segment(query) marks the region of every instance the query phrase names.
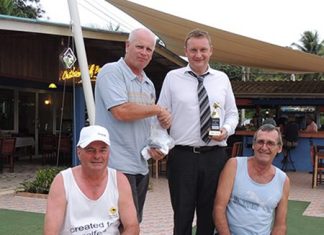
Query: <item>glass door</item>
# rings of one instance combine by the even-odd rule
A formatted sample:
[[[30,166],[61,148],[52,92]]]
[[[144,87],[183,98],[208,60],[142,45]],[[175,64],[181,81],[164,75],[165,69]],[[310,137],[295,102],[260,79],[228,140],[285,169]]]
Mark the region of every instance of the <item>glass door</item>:
[[[25,91],[19,91],[19,102],[18,107],[19,111],[18,124],[18,135],[25,137],[33,137],[35,144],[35,155],[38,155],[39,136],[43,134],[54,134],[55,126],[55,119],[53,113],[55,112],[55,108],[54,104],[55,98],[52,94],[48,93],[31,92]]]
[[[39,135],[46,134],[55,134],[55,122],[53,112],[55,112],[55,102],[56,100],[53,94],[49,93],[39,93],[38,98],[39,99],[38,106],[38,129]]]
[[[37,126],[36,109],[36,96],[34,92],[30,92],[20,91],[18,101],[19,99],[18,108],[19,112],[18,125],[18,135],[21,136],[35,136],[35,127]]]

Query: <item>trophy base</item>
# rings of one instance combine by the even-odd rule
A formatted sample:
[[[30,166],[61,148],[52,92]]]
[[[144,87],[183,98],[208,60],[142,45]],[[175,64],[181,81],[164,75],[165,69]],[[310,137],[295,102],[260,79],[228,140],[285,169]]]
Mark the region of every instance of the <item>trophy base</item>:
[[[217,136],[221,134],[222,133],[218,130],[210,130],[209,133],[210,136]]]

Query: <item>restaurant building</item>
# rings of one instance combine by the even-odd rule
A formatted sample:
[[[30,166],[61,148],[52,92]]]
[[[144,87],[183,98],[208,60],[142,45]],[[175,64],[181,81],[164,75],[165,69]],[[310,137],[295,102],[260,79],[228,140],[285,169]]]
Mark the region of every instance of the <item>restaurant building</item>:
[[[80,70],[77,63],[69,70],[64,69],[59,58],[66,49],[71,47],[74,52],[74,45],[70,25],[55,24],[41,21],[4,16],[0,16],[0,123],[1,135],[8,136],[16,136],[16,148],[32,148],[33,154],[38,155],[41,150],[42,136],[55,135],[69,136],[72,141],[70,147],[72,152],[79,130],[87,123],[87,115],[80,75]],[[124,46],[129,33],[113,32],[84,28],[83,33],[85,46],[91,79],[93,85],[99,70],[105,63],[115,61],[124,55]],[[162,46],[157,45],[153,58],[146,70],[147,74],[151,79],[159,91],[167,71],[185,65],[185,61]]]

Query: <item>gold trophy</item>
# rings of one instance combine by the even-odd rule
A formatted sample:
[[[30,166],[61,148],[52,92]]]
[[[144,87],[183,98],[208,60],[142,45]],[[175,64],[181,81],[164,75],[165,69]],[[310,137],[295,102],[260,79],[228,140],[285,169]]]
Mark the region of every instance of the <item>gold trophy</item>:
[[[219,103],[217,103],[215,102],[212,107],[211,118],[211,128],[209,132],[210,137],[211,136],[215,136],[220,135],[220,116],[219,111],[220,107]]]

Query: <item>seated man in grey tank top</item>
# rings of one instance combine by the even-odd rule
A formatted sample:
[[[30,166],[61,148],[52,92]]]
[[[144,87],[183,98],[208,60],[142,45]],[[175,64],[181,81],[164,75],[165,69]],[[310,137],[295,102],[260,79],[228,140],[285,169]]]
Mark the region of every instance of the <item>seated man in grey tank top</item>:
[[[282,137],[279,129],[270,124],[265,124],[258,129],[254,135],[252,147],[254,151],[254,155],[249,157],[243,157],[231,158],[225,166],[221,174],[214,204],[214,222],[219,235],[243,235],[260,234],[264,235],[275,234],[286,234],[286,219],[289,189],[290,187],[289,179],[285,173],[271,163],[276,155],[282,151]]]

